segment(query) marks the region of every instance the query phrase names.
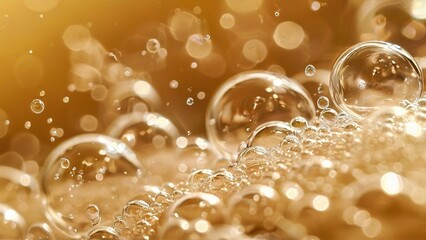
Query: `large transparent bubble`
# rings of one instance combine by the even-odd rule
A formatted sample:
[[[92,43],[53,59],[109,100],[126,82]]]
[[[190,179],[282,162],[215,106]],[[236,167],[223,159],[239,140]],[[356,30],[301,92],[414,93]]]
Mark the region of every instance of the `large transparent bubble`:
[[[129,199],[137,193],[141,177],[144,173],[143,168],[136,156],[123,142],[109,137],[97,134],[86,134],[77,136],[65,141],[52,151],[46,160],[46,165],[42,178],[42,189],[45,195],[47,216],[52,223],[72,237],[80,237],[88,232],[93,225],[99,225],[110,224],[115,215],[119,214],[122,207]]]
[[[235,158],[241,145],[256,128],[263,123],[270,121],[283,121],[288,122],[296,116],[301,116],[310,121],[315,117],[315,107],[306,90],[298,83],[284,76],[274,73],[262,71],[251,71],[239,74],[231,78],[223,84],[212,99],[207,112],[206,125],[208,137],[210,141],[219,153],[228,159]]]
[[[399,102],[405,99],[412,101],[420,97],[423,89],[423,79],[422,72],[418,64],[410,54],[399,46],[394,44],[378,41],[372,41],[368,42],[363,42],[353,46],[344,52],[337,60],[333,67],[330,79],[330,88],[332,97],[337,107],[346,112],[357,119],[361,119],[369,113],[384,105],[398,105]]]

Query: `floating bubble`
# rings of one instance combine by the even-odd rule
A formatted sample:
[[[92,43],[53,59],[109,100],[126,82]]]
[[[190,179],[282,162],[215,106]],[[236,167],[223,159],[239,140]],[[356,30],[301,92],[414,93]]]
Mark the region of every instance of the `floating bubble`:
[[[32,125],[33,124],[29,121],[26,121],[24,124],[25,129],[30,129]]]
[[[211,53],[213,47],[212,46],[211,40],[208,38],[206,38],[200,34],[195,34],[190,36],[189,36],[186,43],[185,48],[188,54],[192,57],[197,59],[199,58],[203,58],[207,56]]]
[[[186,103],[189,107],[190,106],[194,104],[194,99],[192,97],[188,97],[186,101]]]
[[[80,124],[79,124],[81,129],[87,132],[91,132],[96,131],[96,130],[98,127],[98,120],[95,116],[88,114],[86,114],[80,118]]]
[[[45,170],[42,176],[42,184],[48,216],[52,223],[69,236],[80,237],[86,233],[92,226],[92,222],[86,215],[87,207],[91,204],[96,205],[103,214],[106,224],[113,219],[113,216],[120,212],[127,199],[136,194],[141,177],[144,169],[134,153],[122,142],[103,135],[93,134],[86,134],[73,137],[63,142],[50,153],[46,160]],[[63,158],[69,159],[69,168],[63,168]]]
[[[378,41],[370,41],[361,43],[353,46],[347,50],[338,58],[333,67],[330,79],[330,88],[333,100],[338,108],[346,112],[356,119],[362,119],[369,113],[385,105],[398,105],[400,101],[406,99],[412,101],[420,97],[423,90],[423,75],[421,70],[414,58],[406,51],[399,46],[390,43]]]
[[[244,45],[242,51],[243,55],[246,59],[255,63],[259,63],[265,60],[266,57],[268,52],[266,45],[260,40],[256,39],[254,39],[247,41]]]
[[[298,48],[302,43],[305,37],[305,33],[303,29],[299,24],[289,21],[281,23],[275,28],[273,35],[274,42],[280,47],[285,49],[288,50],[292,50]]]
[[[188,37],[192,35],[192,34],[199,33],[201,29],[201,22],[199,18],[188,12],[184,11],[178,11],[170,18],[169,22],[169,26],[170,32],[174,39],[178,40],[179,41],[184,41],[188,39]]]
[[[0,109],[0,138],[1,138],[7,135],[8,130],[10,123],[10,122],[6,113],[4,110]]]
[[[79,51],[83,50],[88,46],[89,46],[91,39],[91,34],[89,30],[89,29],[82,25],[70,25],[65,31],[62,37],[63,40],[65,44],[70,50],[75,51]]]
[[[317,103],[317,107],[320,109],[325,109],[329,107],[329,99],[327,97],[323,96],[322,96],[318,98]]]
[[[313,77],[314,76],[316,72],[316,68],[312,65],[310,65],[310,64],[306,66],[305,69],[305,75],[309,77]]]
[[[220,154],[229,159],[235,158],[241,145],[254,130],[260,125],[269,121],[289,121],[295,117],[300,116],[304,117],[307,121],[311,121],[315,115],[315,107],[305,89],[296,82],[283,76],[268,72],[254,71],[240,74],[231,78],[216,92],[211,101],[208,110],[206,121],[207,132],[209,140]]]
[[[93,226],[97,225],[101,220],[100,213],[98,206],[94,204],[89,204],[89,205],[86,210],[86,214],[90,220]]]
[[[32,112],[36,114],[39,114],[43,112],[45,108],[45,105],[43,101],[39,99],[35,99],[31,102],[30,107]]]
[[[159,50],[161,46],[160,42],[157,39],[153,38],[152,38],[147,41],[147,43],[146,48],[148,52],[153,53],[157,53],[158,49]]]
[[[226,13],[221,16],[219,21],[222,28],[223,27],[225,29],[231,29],[235,24],[235,19],[233,15],[228,13]]]

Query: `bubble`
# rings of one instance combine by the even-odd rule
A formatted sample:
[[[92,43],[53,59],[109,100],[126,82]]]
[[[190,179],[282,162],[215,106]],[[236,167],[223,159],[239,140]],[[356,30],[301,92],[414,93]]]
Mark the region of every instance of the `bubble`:
[[[423,89],[423,76],[420,68],[417,63],[409,53],[397,45],[385,42],[377,41],[370,41],[361,43],[353,46],[347,50],[338,58],[333,67],[330,79],[330,88],[332,97],[337,107],[357,119],[362,119],[369,113],[376,110],[380,107],[386,105],[396,105],[405,98],[412,101],[420,97]]]
[[[12,208],[7,205],[0,203],[0,237],[3,239],[18,239],[23,236],[23,232],[25,228],[26,224],[26,222],[24,218],[17,212]]]
[[[317,103],[317,107],[320,109],[325,109],[329,107],[329,99],[327,97],[323,96],[322,96],[318,98]]]
[[[225,29],[231,29],[235,24],[235,19],[233,15],[229,13],[226,13],[221,16],[219,21],[222,28],[223,27]]]
[[[244,45],[242,51],[243,55],[246,59],[251,61],[255,63],[259,63],[265,60],[266,57],[268,52],[266,45],[260,40],[256,39],[254,39],[247,41]]]
[[[81,51],[85,49],[85,48],[89,46],[91,39],[91,34],[89,30],[89,29],[82,25],[70,25],[65,31],[62,37],[64,43],[70,50],[75,51]]]
[[[90,94],[92,99],[96,101],[104,101],[106,98],[108,94],[108,88],[101,84],[95,84],[91,90]]]
[[[284,121],[289,121],[295,117],[300,116],[304,117],[307,121],[311,121],[315,115],[315,107],[305,89],[296,82],[283,76],[268,72],[256,71],[238,74],[226,81],[213,97],[208,108],[206,123],[207,132],[209,140],[217,151],[226,158],[235,158],[240,146],[257,127],[265,122],[277,120]]]
[[[199,100],[203,100],[204,99],[206,95],[205,92],[201,91],[197,93],[197,97]]]
[[[178,199],[171,205],[167,208],[162,217],[162,218],[166,219],[173,218],[180,218],[189,221],[200,219],[208,220],[212,224],[217,224],[222,223],[225,219],[224,205],[222,201],[216,196],[208,193],[196,192],[198,193],[189,193],[184,195]]]
[[[113,228],[109,227],[102,226],[92,230],[87,234],[88,238],[88,240],[119,240],[121,239],[118,234]]]
[[[278,46],[287,50],[292,50],[298,48],[302,43],[305,37],[305,33],[303,29],[299,24],[289,21],[285,22],[283,22],[278,25],[277,26],[274,31],[273,36],[274,41]]]
[[[98,120],[95,116],[88,114],[83,116],[82,116],[80,120],[80,128],[85,131],[87,132],[91,132],[96,131],[96,130],[98,127]]]
[[[70,97],[66,96],[64,97],[63,98],[63,103],[68,103],[70,99],[68,98]]]
[[[63,137],[64,133],[64,130],[61,128],[51,128],[49,132],[51,136],[61,138],[59,137]]]
[[[139,182],[144,172],[141,164],[134,153],[121,141],[105,136],[97,134],[86,134],[76,136],[63,142],[54,149],[46,159],[45,170],[42,174],[42,189],[44,194],[48,217],[55,226],[69,236],[78,238],[87,233],[92,226],[92,222],[86,215],[87,207],[91,204],[96,205],[103,214],[106,224],[112,223],[113,216],[119,213],[127,200],[138,192]],[[63,168],[63,158],[69,159],[69,168]]]
[[[247,147],[257,146],[261,146],[269,148],[277,147],[285,137],[293,133],[293,130],[287,122],[277,121],[272,121],[261,124],[257,127],[248,138],[247,143]]]
[[[260,8],[263,2],[263,0],[227,0],[225,1],[228,7],[234,11],[240,13],[246,13],[255,11],[259,8]]]
[[[33,224],[27,229],[26,240],[41,240],[39,239],[48,240],[52,240],[54,239],[52,230],[51,229],[48,224],[44,223],[36,223],[34,224]]]
[[[70,161],[66,158],[62,158],[60,159],[61,163],[61,167],[64,169],[68,169],[70,165]]]
[[[45,108],[45,105],[43,101],[39,99],[35,99],[31,102],[30,107],[32,112],[36,114],[39,114],[43,112]]]
[[[331,127],[335,125],[336,122],[338,117],[338,113],[333,109],[325,109],[320,113],[319,122],[320,120],[320,125]]]
[[[192,106],[194,103],[194,99],[192,97],[188,97],[186,101],[186,103],[188,106]]]
[[[30,121],[26,121],[24,124],[25,129],[30,129],[32,124],[31,123]]]
[[[101,220],[100,216],[100,212],[98,206],[94,204],[89,204],[89,205],[86,210],[86,214],[89,218],[93,226],[97,225],[100,221]]]
[[[178,11],[173,15],[169,21],[169,26],[170,32],[173,38],[179,41],[186,41],[191,34],[199,33],[201,29],[201,20],[192,14],[186,11]]]
[[[197,62],[192,62],[190,66],[192,69],[196,69],[198,66]]]
[[[151,53],[157,53],[158,49],[159,50],[161,46],[160,42],[156,39],[154,38],[152,38],[148,40],[146,46],[147,51]]]
[[[312,65],[310,65],[310,64],[306,66],[305,69],[305,75],[309,77],[313,77],[314,76],[316,72],[316,68]]]
[[[178,88],[179,84],[179,82],[175,80],[171,80],[173,81],[170,81],[169,86],[170,88],[174,89]]]
[[[200,34],[195,34],[193,35],[192,35],[188,38],[186,43],[185,48],[188,54],[192,57],[197,59],[199,58],[203,58],[207,56],[211,53],[212,49],[212,44],[210,39],[206,38]]]
[[[290,122],[290,126],[294,128],[295,129],[303,129],[307,127],[308,127],[308,122],[305,118],[301,117],[297,117],[293,118]]]

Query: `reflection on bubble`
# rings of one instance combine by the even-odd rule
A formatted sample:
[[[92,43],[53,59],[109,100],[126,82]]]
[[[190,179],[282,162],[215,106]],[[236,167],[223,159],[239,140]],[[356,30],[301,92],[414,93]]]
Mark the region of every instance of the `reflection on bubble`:
[[[287,50],[290,50],[298,48],[302,43],[305,37],[305,33],[302,27],[296,23],[289,21],[287,22],[283,22],[278,25],[275,29],[273,34],[273,38],[275,42],[278,46]]]
[[[252,132],[248,138],[247,143],[247,147],[257,146],[261,146],[269,148],[275,147],[279,146],[282,140],[289,135],[293,133],[293,130],[287,122],[277,121],[271,121],[260,125]]]
[[[421,96],[423,88],[423,75],[421,70],[417,63],[410,54],[400,47],[391,43],[375,41],[359,43],[350,48],[339,57],[333,67],[330,79],[330,88],[333,100],[337,107],[354,117],[360,119],[370,112],[376,110],[379,106],[390,105],[398,105],[399,102],[405,99],[414,100]]]
[[[54,239],[52,230],[51,229],[47,223],[35,223],[28,227],[25,240],[41,240],[39,239],[48,240],[52,240]]]
[[[8,117],[5,111],[1,109],[0,110],[0,138],[4,137],[7,134],[9,126],[8,121]]]
[[[86,215],[86,209],[91,204],[96,204],[102,212],[102,218],[108,222],[118,213],[129,197],[137,192],[140,177],[144,174],[142,165],[131,150],[122,142],[103,135],[89,134],[73,137],[63,142],[49,154],[46,160],[46,167],[42,177],[42,187],[46,200],[47,215],[51,222],[64,232],[71,236],[78,237],[87,232],[92,227],[92,222]],[[69,159],[69,168],[63,168],[63,158]]]
[[[315,107],[305,89],[296,82],[283,76],[267,72],[246,72],[230,78],[217,92],[215,96],[211,100],[206,120],[206,126],[209,140],[217,150],[225,157],[229,159],[235,157],[242,142],[262,123],[275,120],[288,121],[297,116],[302,116],[310,122],[315,115]]]

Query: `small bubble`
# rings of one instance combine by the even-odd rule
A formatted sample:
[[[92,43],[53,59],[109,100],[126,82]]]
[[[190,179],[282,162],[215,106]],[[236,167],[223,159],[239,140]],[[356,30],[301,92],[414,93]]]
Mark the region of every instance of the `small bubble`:
[[[170,80],[169,87],[173,89],[174,89],[178,88],[179,84],[180,83],[176,80],[172,80],[171,82]]]
[[[146,48],[148,52],[152,53],[156,53],[160,48],[161,47],[160,43],[157,39],[153,38],[152,38],[147,41],[147,43]]]
[[[42,97],[45,96],[45,91],[43,90],[41,90],[39,94],[41,98]]]
[[[290,122],[290,126],[296,129],[306,128],[308,125],[308,123],[306,119],[302,117],[297,117],[293,118]]]
[[[66,158],[61,158],[60,160],[61,164],[61,168],[64,169],[65,169],[69,168],[70,164],[70,161]]]
[[[275,14],[275,18],[276,17],[280,16],[280,12],[279,11],[275,11],[274,16]]]
[[[329,107],[329,99],[327,97],[323,96],[322,95],[319,99],[318,97],[317,104],[318,108],[321,109],[325,109]]]
[[[50,124],[54,121],[53,120],[52,118],[48,118],[47,121],[48,124]]]
[[[305,75],[309,77],[313,77],[314,76],[316,72],[316,68],[312,65],[310,64],[306,66],[305,71]]]
[[[39,114],[43,112],[45,107],[45,105],[43,101],[39,99],[35,99],[31,102],[30,107],[33,113]]]
[[[197,97],[199,100],[203,100],[204,99],[206,95],[205,92],[201,91],[197,93]]]
[[[26,129],[30,129],[31,127],[31,122],[30,121],[26,121],[24,125],[24,126]]]
[[[68,98],[70,97],[66,96],[63,98],[63,102],[66,103],[68,103],[70,99]]]
[[[188,97],[186,103],[189,107],[190,106],[194,104],[194,99],[192,97]]]
[[[190,66],[193,70],[194,69],[198,67],[198,64],[196,62],[192,62]]]
[[[5,120],[4,123],[4,125],[9,126],[10,124],[10,120]]]

